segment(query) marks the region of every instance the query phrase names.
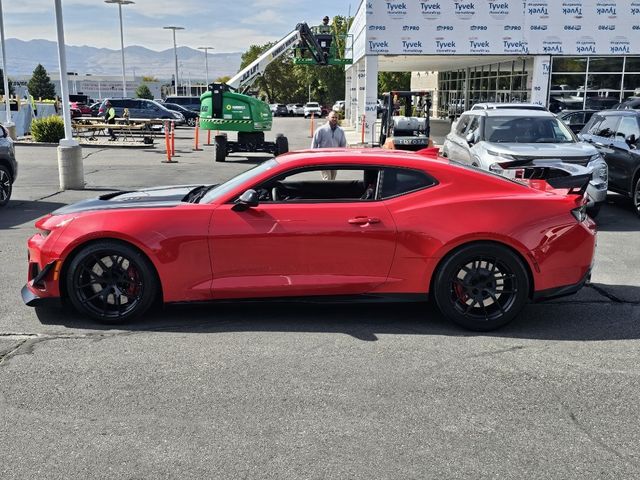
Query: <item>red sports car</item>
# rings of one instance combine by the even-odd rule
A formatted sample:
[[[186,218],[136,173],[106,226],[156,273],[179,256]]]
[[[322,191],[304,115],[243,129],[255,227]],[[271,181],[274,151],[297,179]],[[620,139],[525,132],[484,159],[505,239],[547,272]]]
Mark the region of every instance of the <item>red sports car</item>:
[[[338,149],[295,152],[267,161],[222,184],[149,188],[138,191],[111,193],[59,209],[35,223],[39,232],[29,239],[28,281],[21,293],[26,304],[33,306],[64,298],[80,312],[103,322],[124,322],[144,313],[155,301],[178,302],[259,298],[358,295],[368,298],[434,299],[442,313],[457,323],[475,330],[492,330],[512,320],[528,301],[576,293],[589,278],[596,239],[595,224],[586,216],[583,195],[572,190],[554,190],[544,181],[532,182],[536,187],[421,153],[395,151]]]

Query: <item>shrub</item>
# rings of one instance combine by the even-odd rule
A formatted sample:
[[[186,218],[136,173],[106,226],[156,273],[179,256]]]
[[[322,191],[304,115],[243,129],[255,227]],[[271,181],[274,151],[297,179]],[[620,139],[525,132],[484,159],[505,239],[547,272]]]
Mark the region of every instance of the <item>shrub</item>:
[[[57,143],[65,137],[63,118],[56,116],[50,116],[45,118],[32,120],[31,127],[31,133],[33,138],[36,142]]]

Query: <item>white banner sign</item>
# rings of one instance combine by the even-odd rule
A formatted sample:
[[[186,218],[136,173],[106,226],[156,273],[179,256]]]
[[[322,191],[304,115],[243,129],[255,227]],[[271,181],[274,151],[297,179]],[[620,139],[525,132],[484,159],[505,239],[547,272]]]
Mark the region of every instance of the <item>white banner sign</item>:
[[[401,0],[367,0],[366,5],[366,54],[414,55],[435,54],[460,55],[489,54],[608,55],[640,54],[640,43],[629,40],[640,36],[640,0]]]

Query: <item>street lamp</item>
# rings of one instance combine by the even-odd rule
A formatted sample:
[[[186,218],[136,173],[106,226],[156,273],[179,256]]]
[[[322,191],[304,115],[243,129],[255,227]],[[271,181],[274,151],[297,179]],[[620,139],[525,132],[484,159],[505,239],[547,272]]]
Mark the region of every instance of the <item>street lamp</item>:
[[[6,67],[6,49],[5,45],[4,24],[2,6],[2,0],[0,0],[0,47],[2,51],[2,65],[4,84],[3,86],[4,90],[4,94],[6,114],[6,123],[7,127],[12,127],[11,119],[10,106],[9,92],[8,79],[8,73]]]
[[[125,66],[124,51],[123,33],[122,10],[122,5],[134,4],[135,2],[131,0],[105,0],[105,3],[110,4],[118,4],[119,14],[120,27],[121,47],[122,72],[123,92],[123,97],[127,97],[126,88]]]
[[[164,29],[168,29],[173,31],[173,43],[174,47],[175,67],[175,95],[178,96],[178,59],[177,55],[176,36],[176,30],[184,30],[184,27],[170,26],[165,26]]]
[[[206,85],[210,84],[209,83],[208,70],[208,50],[212,50],[215,48],[211,47],[198,47],[198,49],[203,50],[204,50],[205,54],[205,65],[206,81]]]

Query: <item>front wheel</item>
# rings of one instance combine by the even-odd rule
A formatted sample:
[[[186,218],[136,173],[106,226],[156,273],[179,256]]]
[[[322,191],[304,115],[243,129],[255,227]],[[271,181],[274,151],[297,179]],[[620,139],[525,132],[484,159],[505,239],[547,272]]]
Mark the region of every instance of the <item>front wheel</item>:
[[[195,127],[196,125],[196,118],[188,118],[187,121],[187,125],[191,127]]]
[[[158,286],[153,268],[148,259],[140,252],[128,245],[117,242],[105,240],[86,246],[74,257],[66,271],[66,289],[70,302],[78,311],[104,323],[122,323],[142,315],[152,304],[158,293]]]
[[[476,243],[463,247],[447,257],[439,268],[435,277],[433,286],[436,303],[443,314],[456,323],[468,329],[479,331],[489,331],[500,327],[512,321],[523,308],[528,300],[530,286],[527,271],[523,263],[517,255],[505,247],[488,243]]]

